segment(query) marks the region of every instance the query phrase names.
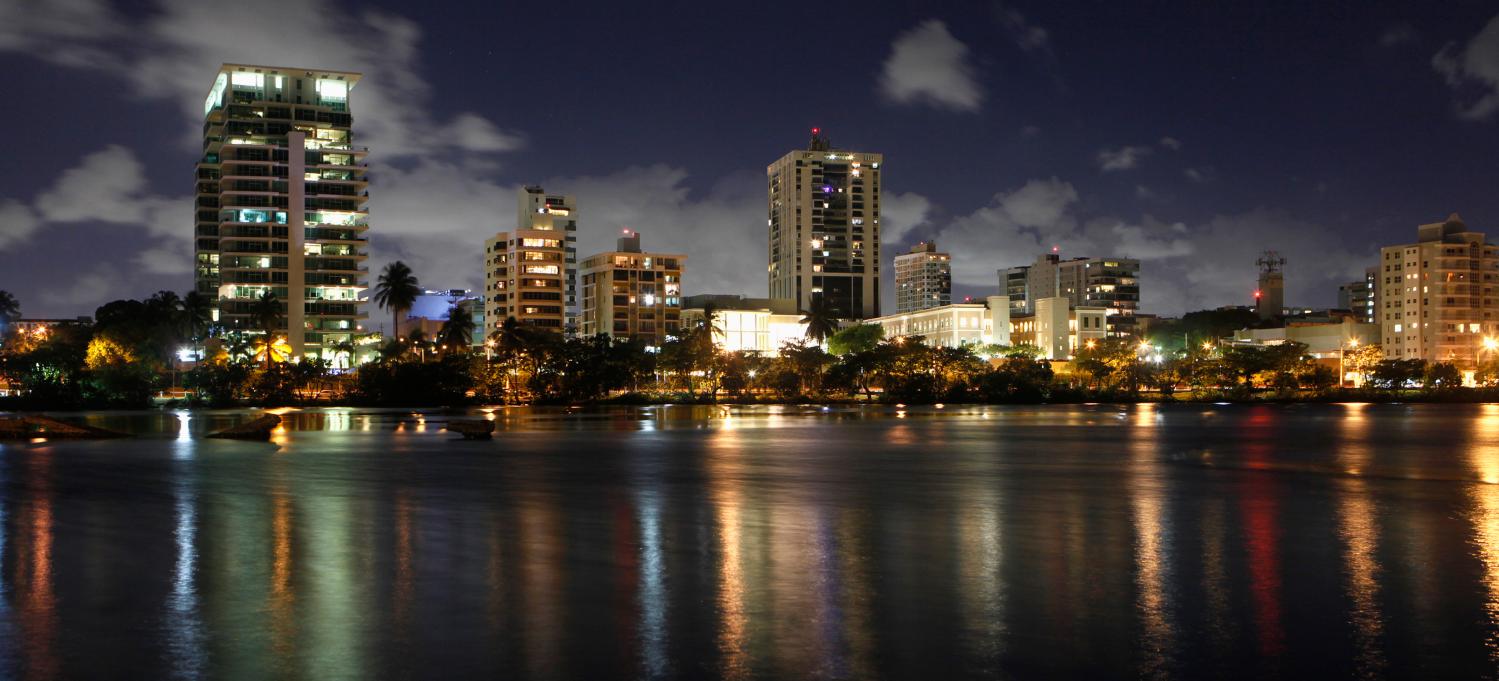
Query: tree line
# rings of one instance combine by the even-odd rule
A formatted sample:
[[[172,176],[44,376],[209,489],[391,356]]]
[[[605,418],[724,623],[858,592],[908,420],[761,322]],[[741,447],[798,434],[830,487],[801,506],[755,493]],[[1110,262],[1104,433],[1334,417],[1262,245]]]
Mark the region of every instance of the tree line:
[[[145,407],[164,389],[179,385],[192,403],[217,406],[327,402],[392,406],[687,401],[884,401],[897,403],[1022,402],[1154,399],[1334,398],[1348,395],[1335,370],[1312,359],[1298,342],[1267,346],[1221,343],[1206,336],[1236,322],[1216,314],[1195,317],[1205,338],[1199,343],[1183,323],[1157,341],[1114,338],[1087,341],[1063,367],[1043,359],[1035,346],[972,345],[956,348],[929,345],[921,336],[886,338],[878,325],[858,324],[842,328],[823,301],[815,300],[806,313],[807,337],[786,342],[775,356],[724,350],[713,341],[723,330],[713,307],[656,349],[634,339],[567,337],[508,318],[499,324],[480,347],[472,344],[476,321],[456,304],[434,338],[417,332],[335,344],[331,358],[290,358],[277,333],[285,308],[271,291],[254,301],[247,329],[227,330],[212,323],[208,297],[163,291],[143,300],[117,300],[98,308],[92,324],[63,323],[38,332],[21,332],[13,323],[21,312],[15,297],[0,290],[0,374],[21,395],[5,399],[15,408]],[[1368,345],[1347,351],[1342,366],[1369,390],[1452,394],[1461,389],[1462,373],[1451,363],[1382,359],[1378,346]],[[373,300],[398,322],[423,292],[410,268],[398,261],[386,266],[373,290]],[[1499,362],[1490,356],[1475,374],[1481,386],[1499,386]],[[186,348],[199,360],[179,375],[175,356]]]

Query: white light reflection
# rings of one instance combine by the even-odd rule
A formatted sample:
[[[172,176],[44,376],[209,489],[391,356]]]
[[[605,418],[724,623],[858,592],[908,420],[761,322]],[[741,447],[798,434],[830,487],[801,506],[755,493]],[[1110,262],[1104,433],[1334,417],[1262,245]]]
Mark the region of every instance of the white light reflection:
[[[667,674],[667,631],[666,627],[667,595],[665,585],[665,568],[663,563],[660,521],[660,500],[654,490],[643,490],[638,493],[636,505],[641,535],[641,563],[640,584],[641,628],[643,640],[643,654],[647,678],[661,678]]]
[[[176,554],[171,590],[168,596],[166,618],[170,639],[168,643],[174,678],[191,679],[201,678],[205,661],[203,646],[204,634],[198,610],[196,576],[196,536],[198,521],[196,514],[196,502],[191,475],[179,471],[180,482],[174,487],[176,525],[174,531]],[[175,458],[188,459],[192,458],[191,444],[184,448],[179,447]],[[179,413],[183,433],[187,432],[188,415]],[[178,443],[183,442],[183,437],[179,434]]]

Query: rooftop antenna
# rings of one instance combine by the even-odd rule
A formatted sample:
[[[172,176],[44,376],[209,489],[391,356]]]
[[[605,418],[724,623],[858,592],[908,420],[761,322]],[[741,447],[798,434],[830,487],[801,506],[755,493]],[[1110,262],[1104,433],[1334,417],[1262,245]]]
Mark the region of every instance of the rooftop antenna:
[[[1287,262],[1285,258],[1280,256],[1278,252],[1274,250],[1266,250],[1256,262],[1259,267],[1262,274],[1267,274],[1281,271],[1283,267]]]
[[[831,145],[827,136],[820,127],[813,127],[811,130],[811,137],[808,149],[814,151],[827,151],[831,149]]]

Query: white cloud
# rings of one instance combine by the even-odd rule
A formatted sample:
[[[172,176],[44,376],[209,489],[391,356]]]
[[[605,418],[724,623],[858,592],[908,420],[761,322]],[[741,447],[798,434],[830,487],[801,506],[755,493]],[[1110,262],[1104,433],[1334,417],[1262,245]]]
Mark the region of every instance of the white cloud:
[[[952,36],[944,22],[932,18],[899,35],[892,44],[892,52],[885,62],[879,81],[880,92],[891,101],[904,104],[922,103],[957,111],[978,111],[984,98],[969,60],[969,48]]]
[[[1135,192],[1137,198],[1143,200],[1154,200],[1160,198],[1157,194],[1147,186],[1142,184],[1143,185],[1136,185]]]
[[[1210,167],[1204,167],[1202,168],[1188,168],[1183,171],[1184,175],[1190,180],[1198,184],[1210,182],[1214,179],[1216,175],[1214,170]]]
[[[22,243],[41,227],[41,220],[30,207],[21,202],[11,199],[0,201],[0,250],[4,250],[9,244]]]
[[[1174,151],[1178,150],[1182,147],[1182,143],[1177,138],[1166,136],[1161,138],[1159,142],[1161,146],[1168,148]]]
[[[886,244],[897,243],[914,229],[927,223],[931,204],[927,198],[918,194],[908,192],[890,194],[882,197],[880,234],[882,242]]]
[[[110,145],[104,149],[85,156],[79,164],[63,172],[50,188],[36,198],[35,207],[42,218],[53,223],[97,222],[140,225],[155,231],[190,231],[191,215],[181,215],[182,220],[172,225],[158,224],[157,218],[174,204],[180,205],[192,199],[169,199],[148,194],[144,167],[131,150],[119,145]]]
[[[90,310],[108,301],[128,297],[132,291],[128,291],[128,283],[113,265],[105,262],[93,271],[74,274],[64,279],[60,286],[50,286],[42,289],[40,297],[44,303],[54,306],[68,308],[74,310]]]
[[[1485,27],[1464,46],[1460,47],[1454,42],[1449,42],[1432,58],[1432,65],[1455,91],[1455,106],[1460,117],[1473,120],[1485,119],[1499,110],[1499,16],[1494,16]]]
[[[1125,146],[1117,149],[1104,149],[1099,151],[1096,157],[1096,161],[1102,171],[1107,172],[1135,169],[1142,160],[1152,152],[1151,147],[1141,146]]]

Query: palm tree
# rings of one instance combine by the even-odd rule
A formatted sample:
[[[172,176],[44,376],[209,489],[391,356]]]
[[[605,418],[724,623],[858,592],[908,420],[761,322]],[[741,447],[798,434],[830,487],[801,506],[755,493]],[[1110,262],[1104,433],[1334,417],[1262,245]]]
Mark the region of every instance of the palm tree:
[[[395,261],[388,264],[378,279],[375,289],[374,301],[381,307],[391,311],[393,318],[392,337],[399,336],[399,313],[410,310],[422,292],[417,278],[409,267],[401,261]]]
[[[192,340],[195,350],[197,350],[202,340],[207,336],[212,323],[212,302],[209,297],[197,291],[190,291],[181,299],[181,326],[186,335]]]
[[[273,332],[279,325],[282,313],[280,303],[275,293],[268,288],[252,305],[251,312],[251,319],[257,327],[265,333],[265,368],[269,370],[272,360]]]
[[[354,344],[348,340],[337,341],[331,344],[330,349],[334,352],[335,359],[342,356],[347,356],[351,358],[349,365],[352,366],[352,357],[356,349]]]
[[[0,290],[0,326],[5,326],[14,321],[20,318],[21,311],[19,303],[13,295],[7,291]]]
[[[475,324],[471,313],[466,309],[453,304],[449,311],[448,318],[441,327],[439,334],[440,341],[447,345],[452,345],[456,348],[467,348],[472,342],[472,336],[475,329]]]
[[[234,332],[227,335],[225,341],[225,351],[228,358],[231,363],[252,355],[253,351],[253,345],[245,334],[241,332]]]
[[[800,323],[807,324],[805,336],[820,343],[837,331],[839,321],[836,315],[836,311],[829,305],[821,294],[813,294],[809,307]]]

